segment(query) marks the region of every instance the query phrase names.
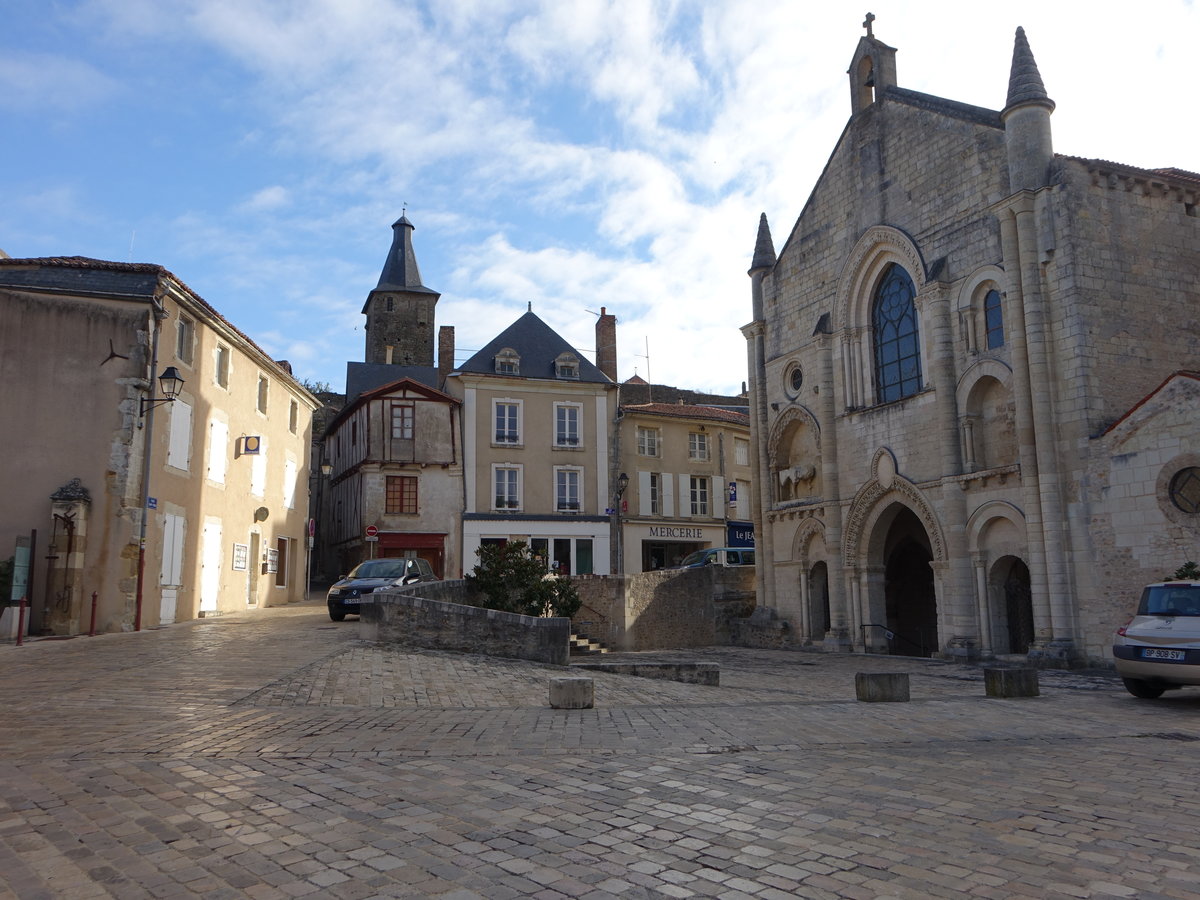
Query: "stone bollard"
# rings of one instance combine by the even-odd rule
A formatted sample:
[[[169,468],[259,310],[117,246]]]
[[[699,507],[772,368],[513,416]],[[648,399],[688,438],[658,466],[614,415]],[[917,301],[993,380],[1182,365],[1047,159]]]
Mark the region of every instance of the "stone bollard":
[[[909,702],[909,677],[907,673],[856,673],[855,678],[856,695],[859,701],[872,702]]]
[[[592,678],[572,677],[556,677],[550,679],[549,690],[549,700],[551,708],[560,709],[589,709],[594,707],[594,684]]]
[[[1005,669],[996,668],[986,668],[984,671],[986,696],[997,698],[1032,697],[1040,696],[1037,670],[1033,668]]]

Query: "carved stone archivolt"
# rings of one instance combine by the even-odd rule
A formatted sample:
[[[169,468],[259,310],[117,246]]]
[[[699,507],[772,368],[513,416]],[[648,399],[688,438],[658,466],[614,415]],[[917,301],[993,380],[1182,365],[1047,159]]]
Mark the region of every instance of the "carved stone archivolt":
[[[904,232],[889,226],[873,226],[863,233],[848,257],[839,281],[835,314],[837,327],[845,328],[863,325],[869,321],[869,309],[873,285],[888,264],[894,262],[902,266],[910,276],[919,295],[925,284],[926,278],[925,266],[915,244]]]
[[[882,513],[894,503],[899,503],[912,511],[921,522],[929,539],[933,562],[947,560],[946,545],[942,530],[932,507],[916,486],[900,475],[894,475],[889,486],[885,486],[877,477],[864,484],[851,503],[844,524],[843,549],[846,566],[862,566],[868,562],[864,557],[864,535],[869,540],[873,527]]]

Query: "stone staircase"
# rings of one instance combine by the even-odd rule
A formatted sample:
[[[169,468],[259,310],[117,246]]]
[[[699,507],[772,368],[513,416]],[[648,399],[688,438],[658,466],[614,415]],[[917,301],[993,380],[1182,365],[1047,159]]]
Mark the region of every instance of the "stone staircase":
[[[569,644],[569,652],[571,656],[583,656],[605,654],[609,652],[609,648],[599,641],[594,640],[583,634],[571,633]]]

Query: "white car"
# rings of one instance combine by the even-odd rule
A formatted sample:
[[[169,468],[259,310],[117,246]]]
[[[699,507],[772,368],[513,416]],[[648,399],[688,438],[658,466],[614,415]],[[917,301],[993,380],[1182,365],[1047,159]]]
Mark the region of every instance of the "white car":
[[[1151,584],[1145,587],[1136,612],[1132,618],[1117,630],[1113,645],[1115,667],[1129,693],[1144,699],[1158,698],[1167,690],[1189,685],[1200,685],[1200,581],[1174,581]]]

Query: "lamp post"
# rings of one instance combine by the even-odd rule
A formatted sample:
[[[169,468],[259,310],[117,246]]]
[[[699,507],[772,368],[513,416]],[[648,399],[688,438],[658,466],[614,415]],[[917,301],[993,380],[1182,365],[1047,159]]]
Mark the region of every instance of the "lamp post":
[[[624,553],[623,549],[624,539],[622,525],[621,507],[623,495],[628,486],[629,479],[626,473],[622,472],[617,478],[614,499],[614,522],[616,533],[616,574],[624,576]]]
[[[134,631],[140,631],[143,600],[145,553],[150,482],[150,474],[154,411],[156,407],[177,400],[185,381],[174,366],[168,366],[157,379],[163,396],[155,398],[152,385],[150,396],[141,398],[139,402],[139,430],[145,424],[145,437],[143,441],[143,463],[141,483],[141,511],[139,528]],[[157,333],[156,329],[152,372],[157,363]]]

